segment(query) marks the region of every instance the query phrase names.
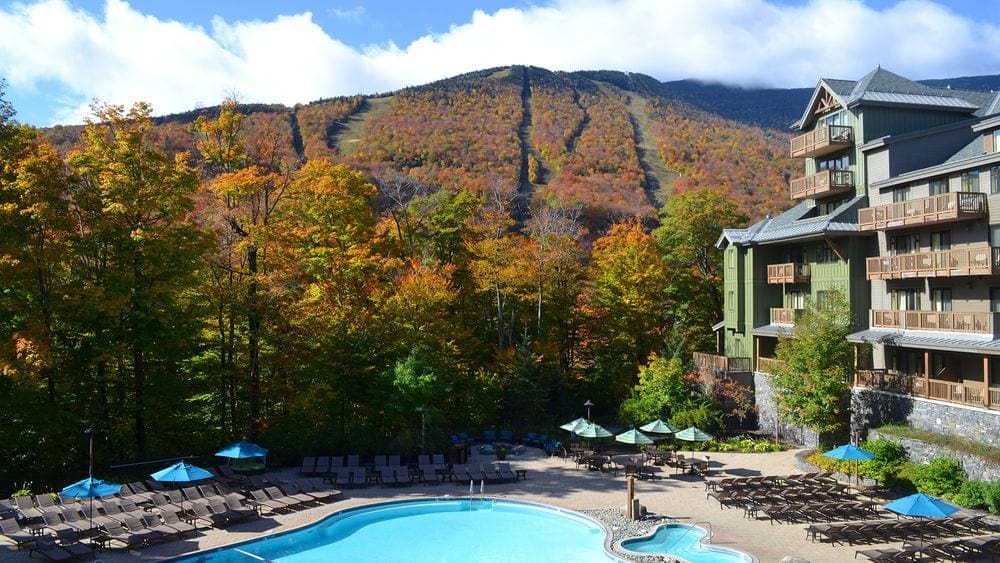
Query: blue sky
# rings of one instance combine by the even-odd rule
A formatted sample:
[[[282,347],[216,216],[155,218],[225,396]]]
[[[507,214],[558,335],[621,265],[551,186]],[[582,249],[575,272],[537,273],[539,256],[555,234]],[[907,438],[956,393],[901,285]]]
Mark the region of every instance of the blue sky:
[[[691,78],[741,85],[792,87],[812,86],[819,77],[857,78],[878,64],[914,79],[1000,73],[1000,0],[937,2],[929,0],[581,0],[397,2],[343,2],[235,0],[204,2],[137,0],[0,0],[0,77],[7,80],[6,97],[15,104],[19,120],[38,125],[81,122],[94,98],[111,103],[151,102],[158,114],[215,104],[233,92],[246,101],[305,103],[323,97],[393,90],[481,68],[512,64],[532,64],[554,70],[611,69],[646,73],[662,81]]]

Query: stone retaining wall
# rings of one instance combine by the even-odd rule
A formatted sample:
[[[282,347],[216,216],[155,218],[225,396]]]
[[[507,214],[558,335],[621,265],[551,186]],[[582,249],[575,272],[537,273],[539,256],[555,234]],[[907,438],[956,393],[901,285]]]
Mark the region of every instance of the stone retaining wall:
[[[758,429],[763,434],[775,435],[775,427],[777,423],[780,441],[790,441],[803,446],[815,448],[819,443],[819,435],[814,431],[801,427],[790,425],[780,420],[777,414],[772,388],[770,384],[770,375],[762,372],[754,372],[755,405],[757,412]]]
[[[990,482],[1000,479],[1000,463],[989,461],[977,456],[960,452],[941,446],[914,439],[906,438],[871,430],[868,437],[873,439],[882,438],[898,443],[904,447],[911,461],[925,463],[936,457],[946,457],[958,461],[969,478],[978,481]]]
[[[891,423],[905,424],[915,428],[946,435],[961,436],[967,439],[1000,448],[1000,411],[972,407],[866,388],[853,388],[851,402],[851,430],[863,436],[868,429]]]

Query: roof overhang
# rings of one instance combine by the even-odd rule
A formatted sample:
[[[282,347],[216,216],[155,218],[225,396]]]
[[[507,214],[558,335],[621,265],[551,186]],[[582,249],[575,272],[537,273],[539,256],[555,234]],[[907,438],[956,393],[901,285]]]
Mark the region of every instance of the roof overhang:
[[[842,97],[836,93],[834,89],[827,84],[824,79],[820,79],[816,86],[803,114],[800,118],[792,127],[802,131],[818,117],[816,111],[824,94],[826,94],[842,108],[847,107]]]
[[[898,330],[884,329],[867,329],[847,335],[847,340],[854,343],[880,344],[898,347],[924,349],[949,352],[964,352],[980,354],[1000,355],[1000,339],[995,338],[991,335],[983,335],[971,333],[951,333],[927,331]]]

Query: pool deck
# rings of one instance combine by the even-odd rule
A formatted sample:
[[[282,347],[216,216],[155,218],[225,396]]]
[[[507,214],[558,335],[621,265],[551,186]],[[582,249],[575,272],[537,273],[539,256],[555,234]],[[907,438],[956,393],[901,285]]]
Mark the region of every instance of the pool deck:
[[[649,512],[685,523],[710,523],[714,535],[713,544],[747,552],[762,562],[776,562],[787,556],[795,556],[813,563],[833,563],[854,560],[856,549],[899,546],[900,542],[856,546],[811,542],[806,539],[805,524],[771,524],[766,520],[747,520],[740,509],[720,509],[718,502],[706,497],[703,477],[675,476],[673,467],[662,467],[662,479],[636,481],[635,495]],[[100,558],[107,562],[156,561],[209,548],[237,542],[305,525],[337,511],[374,502],[443,496],[468,496],[468,484],[443,483],[438,485],[413,485],[402,487],[371,487],[364,489],[347,489],[341,501],[282,515],[270,516],[224,530],[208,530],[192,538],[152,546],[139,551],[112,550],[100,553]],[[575,510],[602,509],[624,509],[626,494],[625,476],[578,468],[573,461],[546,457],[540,450],[529,448],[524,455],[507,457],[514,468],[527,470],[527,479],[507,484],[485,484],[485,496],[538,502]],[[713,477],[801,473],[794,465],[794,451],[764,454],[711,453]],[[27,549],[19,550],[3,540],[0,544],[0,560],[13,563],[42,560],[29,558]],[[481,456],[475,451],[470,463],[495,461],[493,456]],[[479,483],[475,483],[475,494],[479,497]],[[288,477],[297,473],[289,469]]]

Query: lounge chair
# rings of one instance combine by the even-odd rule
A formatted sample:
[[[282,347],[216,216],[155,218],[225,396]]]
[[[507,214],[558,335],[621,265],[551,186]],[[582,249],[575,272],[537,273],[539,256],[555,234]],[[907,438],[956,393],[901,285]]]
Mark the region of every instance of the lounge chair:
[[[344,460],[344,456],[330,456],[330,468],[338,468],[345,467]]]
[[[307,476],[316,475],[316,458],[311,456],[303,457],[302,463],[300,469],[300,475]]]
[[[224,527],[230,523],[230,518],[223,514],[218,514],[212,511],[207,503],[203,501],[191,504],[191,512],[194,516],[196,521],[202,521],[207,523],[209,527],[213,527],[220,528]]]
[[[78,533],[70,531],[57,533],[58,545],[63,549],[70,552],[76,559],[94,555],[94,548],[91,546],[82,542],[81,537]]]
[[[149,533],[134,533],[125,529],[120,522],[106,522],[101,525],[102,530],[102,534],[107,540],[119,543],[127,549],[142,547],[146,544],[147,540],[153,538],[155,534]]]
[[[331,468],[330,459],[328,456],[322,456],[317,458],[316,458],[314,474],[319,475],[326,475],[330,472]]]
[[[196,526],[182,520],[176,511],[162,511],[159,515],[164,525],[170,526],[177,531],[179,535],[190,532],[198,533]]]
[[[256,511],[240,506],[234,509],[221,500],[211,500],[208,505],[210,511],[217,515],[224,516],[227,520],[227,525],[243,522],[249,519],[257,517]]]
[[[497,466],[497,472],[501,481],[512,482],[517,480],[516,474],[509,463],[499,463]]]
[[[355,487],[364,487],[368,486],[371,480],[369,476],[367,468],[355,466],[350,471],[350,486]]]
[[[145,537],[145,543],[150,544],[166,540],[175,535],[172,531],[168,531],[165,529],[154,529],[149,527],[144,523],[139,515],[126,514],[122,516],[122,523],[131,533]]]
[[[31,533],[21,528],[16,519],[11,518],[0,520],[0,534],[7,539],[13,542],[19,549],[24,546],[30,545],[34,543],[36,539]]]
[[[360,464],[360,456],[356,454],[349,454],[347,456],[347,460],[346,467],[358,467]]]
[[[388,461],[388,455],[375,455],[373,458],[373,464],[376,468],[380,467],[384,467],[390,465]]]
[[[292,506],[296,507],[314,502],[316,502],[316,499],[307,495],[299,494],[290,495],[285,493],[275,486],[274,486],[264,488],[265,493],[274,500],[283,500],[293,504]]]
[[[158,514],[146,514],[140,517],[141,523],[148,529],[159,532],[174,538],[180,538],[182,533],[179,529],[164,523]],[[191,531],[193,531],[193,527],[191,527]]]
[[[289,510],[291,505],[289,502],[271,499],[262,489],[255,489],[250,492],[251,497],[256,505],[262,509],[265,508],[272,512],[276,512],[282,510]]]
[[[60,513],[56,512],[43,512],[42,519],[46,528],[54,532],[62,530],[73,531],[78,530],[64,521]]]
[[[31,548],[29,551],[29,557],[36,553],[41,555],[50,561],[71,561],[77,557],[68,550],[57,544],[53,538],[48,537],[40,537]]]

